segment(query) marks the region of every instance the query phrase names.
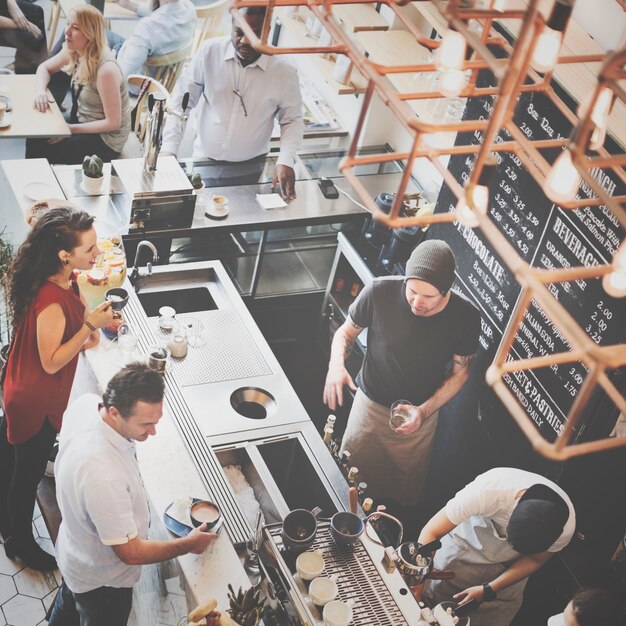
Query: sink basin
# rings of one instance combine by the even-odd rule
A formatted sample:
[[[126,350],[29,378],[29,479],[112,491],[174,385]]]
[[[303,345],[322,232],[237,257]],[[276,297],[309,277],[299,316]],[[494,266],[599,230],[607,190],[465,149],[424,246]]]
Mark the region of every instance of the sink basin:
[[[207,287],[192,287],[163,291],[141,292],[137,294],[140,302],[145,312],[148,317],[158,317],[161,306],[170,306],[174,308],[177,314],[214,310],[218,308],[216,303]]]
[[[238,444],[214,449],[222,466],[233,465],[238,467],[253,490],[267,523],[281,520],[291,510],[301,508],[310,510],[318,506],[322,509],[322,517],[330,517],[340,509],[329,493],[330,487],[320,475],[309,457],[312,453],[297,434],[275,438]]]
[[[299,508],[312,509],[317,506],[321,507],[323,517],[331,517],[338,509],[329,495],[326,487],[318,475],[301,442],[297,437],[256,444],[258,450],[281,494],[290,510]]]
[[[262,389],[255,387],[243,387],[233,392],[230,399],[231,405],[235,411],[241,415],[250,419],[264,419],[273,414],[276,409],[276,403],[274,397],[268,392]]]

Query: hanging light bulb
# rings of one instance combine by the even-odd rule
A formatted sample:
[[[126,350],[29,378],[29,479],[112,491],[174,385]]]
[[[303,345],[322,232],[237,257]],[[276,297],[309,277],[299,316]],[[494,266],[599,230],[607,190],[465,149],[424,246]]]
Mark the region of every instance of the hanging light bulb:
[[[460,70],[463,65],[465,58],[467,46],[466,40],[462,34],[450,27],[444,36],[440,45],[435,52],[434,59],[435,66],[440,70]]]
[[[574,0],[556,0],[550,16],[534,47],[531,65],[537,72],[544,73],[553,69],[556,64],[564,34],[566,28],[573,8]]]
[[[439,83],[439,89],[442,94],[447,97],[456,97],[465,87],[467,79],[466,73],[462,70],[451,69],[449,70],[443,70],[441,73]]]
[[[461,224],[468,227],[474,228],[479,225],[479,221],[475,212],[469,207],[466,194],[463,194],[457,203],[455,211],[456,220]]]
[[[626,296],[626,240],[620,246],[612,262],[613,271],[603,277],[602,286],[607,294],[615,298],[621,298]]]
[[[604,291],[610,296],[616,298],[621,298],[626,296],[626,271],[622,270],[615,270],[603,276],[602,284]]]
[[[594,125],[594,129],[589,142],[589,148],[593,150],[598,150],[604,143],[606,136],[608,120],[615,98],[611,89],[607,87],[602,87],[595,101],[590,118]],[[578,117],[581,119],[586,116],[590,106],[590,101],[593,96],[593,92],[591,96],[586,102],[580,104],[578,111]]]
[[[464,194],[459,200],[456,207],[456,214],[457,220],[462,224],[473,228],[479,225],[478,214],[486,215],[489,207],[489,186],[496,168],[496,160],[490,157],[484,164],[477,184],[470,184],[466,185]]]
[[[572,161],[572,157],[569,150],[565,149],[554,163],[544,183],[543,188],[544,192],[551,200],[557,204],[566,202],[572,200],[575,196],[580,183],[580,176]]]

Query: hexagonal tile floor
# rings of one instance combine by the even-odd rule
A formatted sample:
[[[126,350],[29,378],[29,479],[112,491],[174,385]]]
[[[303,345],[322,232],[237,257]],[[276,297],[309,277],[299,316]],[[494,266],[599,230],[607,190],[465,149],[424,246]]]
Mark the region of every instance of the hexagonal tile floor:
[[[61,582],[60,571],[42,573],[23,566],[19,562],[8,559],[0,545],[0,626],[47,626],[46,612],[54,601]],[[146,574],[145,588],[140,590],[141,601],[133,608],[127,626],[138,626],[138,624],[158,624],[164,626],[177,626],[188,611],[185,593],[181,588],[177,577],[165,580],[167,598],[161,596],[161,583],[151,579],[157,576],[156,569]],[[34,535],[40,545],[49,552],[53,552],[53,546],[37,505],[35,506]],[[154,590],[159,587],[159,594]]]
[[[60,575],[58,571],[42,573],[23,566],[17,561],[12,561],[6,557],[4,550],[0,548],[0,626],[33,626],[46,625],[45,615],[48,607],[54,599],[59,585]],[[36,505],[33,528],[35,537],[44,548],[50,551],[52,546],[48,532],[38,507]]]

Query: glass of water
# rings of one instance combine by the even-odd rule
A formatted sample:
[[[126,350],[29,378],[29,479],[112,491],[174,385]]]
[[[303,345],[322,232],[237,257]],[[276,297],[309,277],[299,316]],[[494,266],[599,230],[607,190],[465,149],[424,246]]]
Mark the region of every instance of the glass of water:
[[[391,405],[389,425],[392,430],[395,431],[411,419],[414,406],[410,401],[402,399],[396,401]]]
[[[201,321],[194,317],[188,316],[180,317],[180,325],[187,339],[189,346],[196,348],[199,348],[204,346],[206,342],[206,338],[203,334],[204,326]]]
[[[120,351],[125,355],[128,356],[135,351],[137,343],[137,337],[132,332],[128,324],[123,324],[118,327],[118,343]]]

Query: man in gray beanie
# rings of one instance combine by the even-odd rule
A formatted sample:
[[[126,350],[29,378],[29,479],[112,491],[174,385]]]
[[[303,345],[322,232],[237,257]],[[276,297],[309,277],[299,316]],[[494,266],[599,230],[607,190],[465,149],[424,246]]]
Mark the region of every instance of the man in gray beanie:
[[[350,308],[347,319],[334,335],[323,399],[331,410],[342,404],[345,384],[356,393],[341,447],[351,453],[351,464],[359,468],[361,479],[368,483],[368,495],[376,500],[392,500],[407,508],[419,504],[426,479],[436,428],[439,409],[458,393],[468,379],[470,362],[478,346],[480,315],[476,307],[459,294],[450,290],[455,276],[455,257],[448,244],[439,240],[428,240],[416,247],[406,265],[406,276],[376,278],[364,288]],[[367,328],[367,349],[363,366],[354,383],[345,366],[353,344],[363,329]],[[390,426],[390,407],[396,400],[405,400],[408,419],[394,430]]]

